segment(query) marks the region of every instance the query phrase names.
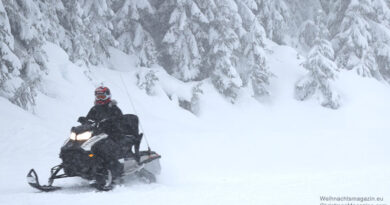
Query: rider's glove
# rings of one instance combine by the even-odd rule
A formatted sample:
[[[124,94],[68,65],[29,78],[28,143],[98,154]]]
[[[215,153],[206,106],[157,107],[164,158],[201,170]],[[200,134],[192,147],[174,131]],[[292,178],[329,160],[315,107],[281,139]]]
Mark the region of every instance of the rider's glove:
[[[82,124],[83,124],[87,122],[87,118],[82,116],[78,118],[78,122]]]

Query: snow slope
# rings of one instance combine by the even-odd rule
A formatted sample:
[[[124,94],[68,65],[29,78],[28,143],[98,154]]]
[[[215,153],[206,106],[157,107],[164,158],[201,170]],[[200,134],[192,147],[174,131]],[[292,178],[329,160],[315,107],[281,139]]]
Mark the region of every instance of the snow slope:
[[[169,99],[165,93],[178,90],[185,95],[190,86],[171,78],[160,70],[158,74],[161,83],[157,95],[150,97],[137,87],[135,73],[142,69],[132,66],[137,64],[132,57],[116,51],[110,69],[98,67],[90,70],[75,65],[68,61],[65,52],[55,45],[49,43],[45,46],[49,59],[50,74],[44,79],[44,87],[39,95],[34,115],[19,108],[0,97],[0,130],[0,177],[0,204],[171,204],[320,204],[319,196],[382,196],[389,203],[390,169],[388,127],[387,119],[390,114],[390,97],[389,86],[371,79],[361,78],[350,72],[341,72],[337,87],[344,97],[342,108],[336,111],[320,107],[315,99],[303,103],[293,99],[293,86],[297,79],[305,74],[305,70],[299,66],[300,62],[294,49],[269,43],[269,65],[276,76],[271,83],[271,96],[259,103],[253,99],[243,98],[235,105],[228,103],[205,81],[202,87],[204,94],[201,98],[201,112],[198,117],[179,107],[177,101]],[[162,155],[162,173],[158,178],[158,183],[149,185],[131,181],[107,193],[96,192],[85,186],[86,182],[79,179],[59,180],[56,184],[66,188],[56,193],[38,193],[27,185],[25,176],[30,168],[36,168],[43,182],[48,176],[50,168],[60,162],[58,155],[60,146],[68,136],[70,127],[76,124],[77,117],[86,114],[93,103],[93,89],[102,82],[110,88],[114,98],[124,113],[135,113],[126,93],[128,89],[151,147]],[[126,89],[122,83],[123,78]]]

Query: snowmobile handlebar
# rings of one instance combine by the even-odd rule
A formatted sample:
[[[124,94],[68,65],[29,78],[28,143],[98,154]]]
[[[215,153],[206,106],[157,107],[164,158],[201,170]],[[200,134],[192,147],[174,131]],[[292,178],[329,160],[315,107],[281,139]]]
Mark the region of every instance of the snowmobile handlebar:
[[[83,117],[79,117],[78,122],[82,123],[81,124],[81,126],[76,127],[72,128],[72,130],[76,129],[74,128],[83,127],[79,129],[82,129],[84,132],[84,129],[93,129],[97,132],[103,132],[112,133],[113,131],[116,132],[121,132],[121,129],[118,124],[119,122],[117,124],[117,120],[121,119],[122,116],[118,116],[105,118],[99,121],[95,121],[82,116]],[[137,136],[138,139],[140,137],[138,131],[132,135]]]
[[[82,116],[80,116],[77,121],[78,122],[82,124],[85,124],[88,120],[86,117]]]
[[[86,124],[87,123],[91,124],[96,123],[96,125],[100,125],[99,124],[107,121],[114,120],[120,117],[115,117],[105,118],[97,122],[91,119],[89,119],[83,116],[80,116],[77,121],[78,122],[82,124]]]

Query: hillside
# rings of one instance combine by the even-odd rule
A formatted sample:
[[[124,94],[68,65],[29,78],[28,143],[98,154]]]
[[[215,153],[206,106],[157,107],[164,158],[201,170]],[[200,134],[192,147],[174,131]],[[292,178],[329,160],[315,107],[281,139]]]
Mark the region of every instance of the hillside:
[[[26,111],[0,97],[1,130],[0,139],[0,173],[2,180],[0,187],[0,204],[82,204],[86,203],[107,204],[262,204],[320,204],[319,196],[381,196],[388,200],[390,180],[389,153],[387,148],[390,141],[387,135],[390,97],[388,85],[369,78],[362,78],[350,72],[342,71],[336,83],[337,88],[345,95],[342,108],[335,110],[320,107],[315,99],[303,102],[295,101],[293,86],[297,79],[307,73],[300,65],[302,59],[298,60],[296,51],[288,46],[280,46],[268,41],[268,46],[272,52],[267,53],[270,70],[278,76],[272,79],[270,90],[272,94],[261,103],[252,98],[244,98],[233,105],[218,93],[208,80],[203,81],[202,88],[204,92],[200,99],[201,112],[195,115],[179,106],[178,98],[186,98],[186,91],[194,85],[176,80],[159,67],[154,68],[160,81],[156,84],[154,96],[150,96],[137,86],[136,74],[143,68],[131,66],[132,57],[113,50],[113,61],[111,68],[97,67],[90,69],[73,64],[61,48],[51,43],[46,43],[43,47],[48,55],[49,72],[42,82],[46,92],[37,95],[35,114]],[[48,175],[51,167],[61,162],[58,156],[60,146],[68,136],[70,127],[76,124],[77,117],[86,114],[93,103],[93,89],[102,82],[111,88],[114,99],[125,113],[135,113],[126,94],[127,89],[139,116],[146,135],[153,149],[161,154],[162,171],[157,183],[150,185],[135,181],[129,181],[107,193],[96,192],[85,186],[87,182],[80,179],[59,180],[57,184],[66,187],[62,191],[51,193],[38,193],[26,184],[25,175],[30,168],[35,168],[44,180]]]

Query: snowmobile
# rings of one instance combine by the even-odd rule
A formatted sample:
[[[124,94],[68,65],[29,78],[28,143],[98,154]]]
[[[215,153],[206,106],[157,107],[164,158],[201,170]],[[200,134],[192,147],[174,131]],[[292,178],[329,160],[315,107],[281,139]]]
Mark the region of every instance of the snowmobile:
[[[38,176],[34,169],[30,170],[27,175],[27,180],[29,185],[34,188],[46,192],[54,191],[62,188],[57,186],[53,186],[54,180],[62,178],[75,177],[80,177],[90,181],[90,184],[99,190],[106,191],[111,190],[116,180],[113,179],[113,171],[111,167],[106,166],[103,158],[94,152],[94,147],[102,140],[108,137],[113,128],[116,127],[120,129],[126,142],[123,146],[123,154],[117,158],[123,168],[120,175],[117,179],[121,180],[126,176],[134,176],[148,183],[152,183],[156,181],[156,174],[159,174],[161,168],[159,160],[161,156],[149,148],[145,151],[140,151],[140,145],[143,134],[138,131],[138,116],[128,114],[123,116],[119,119],[105,119],[99,122],[94,122],[81,117],[85,122],[78,126],[72,127],[70,136],[61,148],[60,155],[62,163],[53,167],[47,185],[40,185]],[[113,127],[114,121],[116,122]]]

